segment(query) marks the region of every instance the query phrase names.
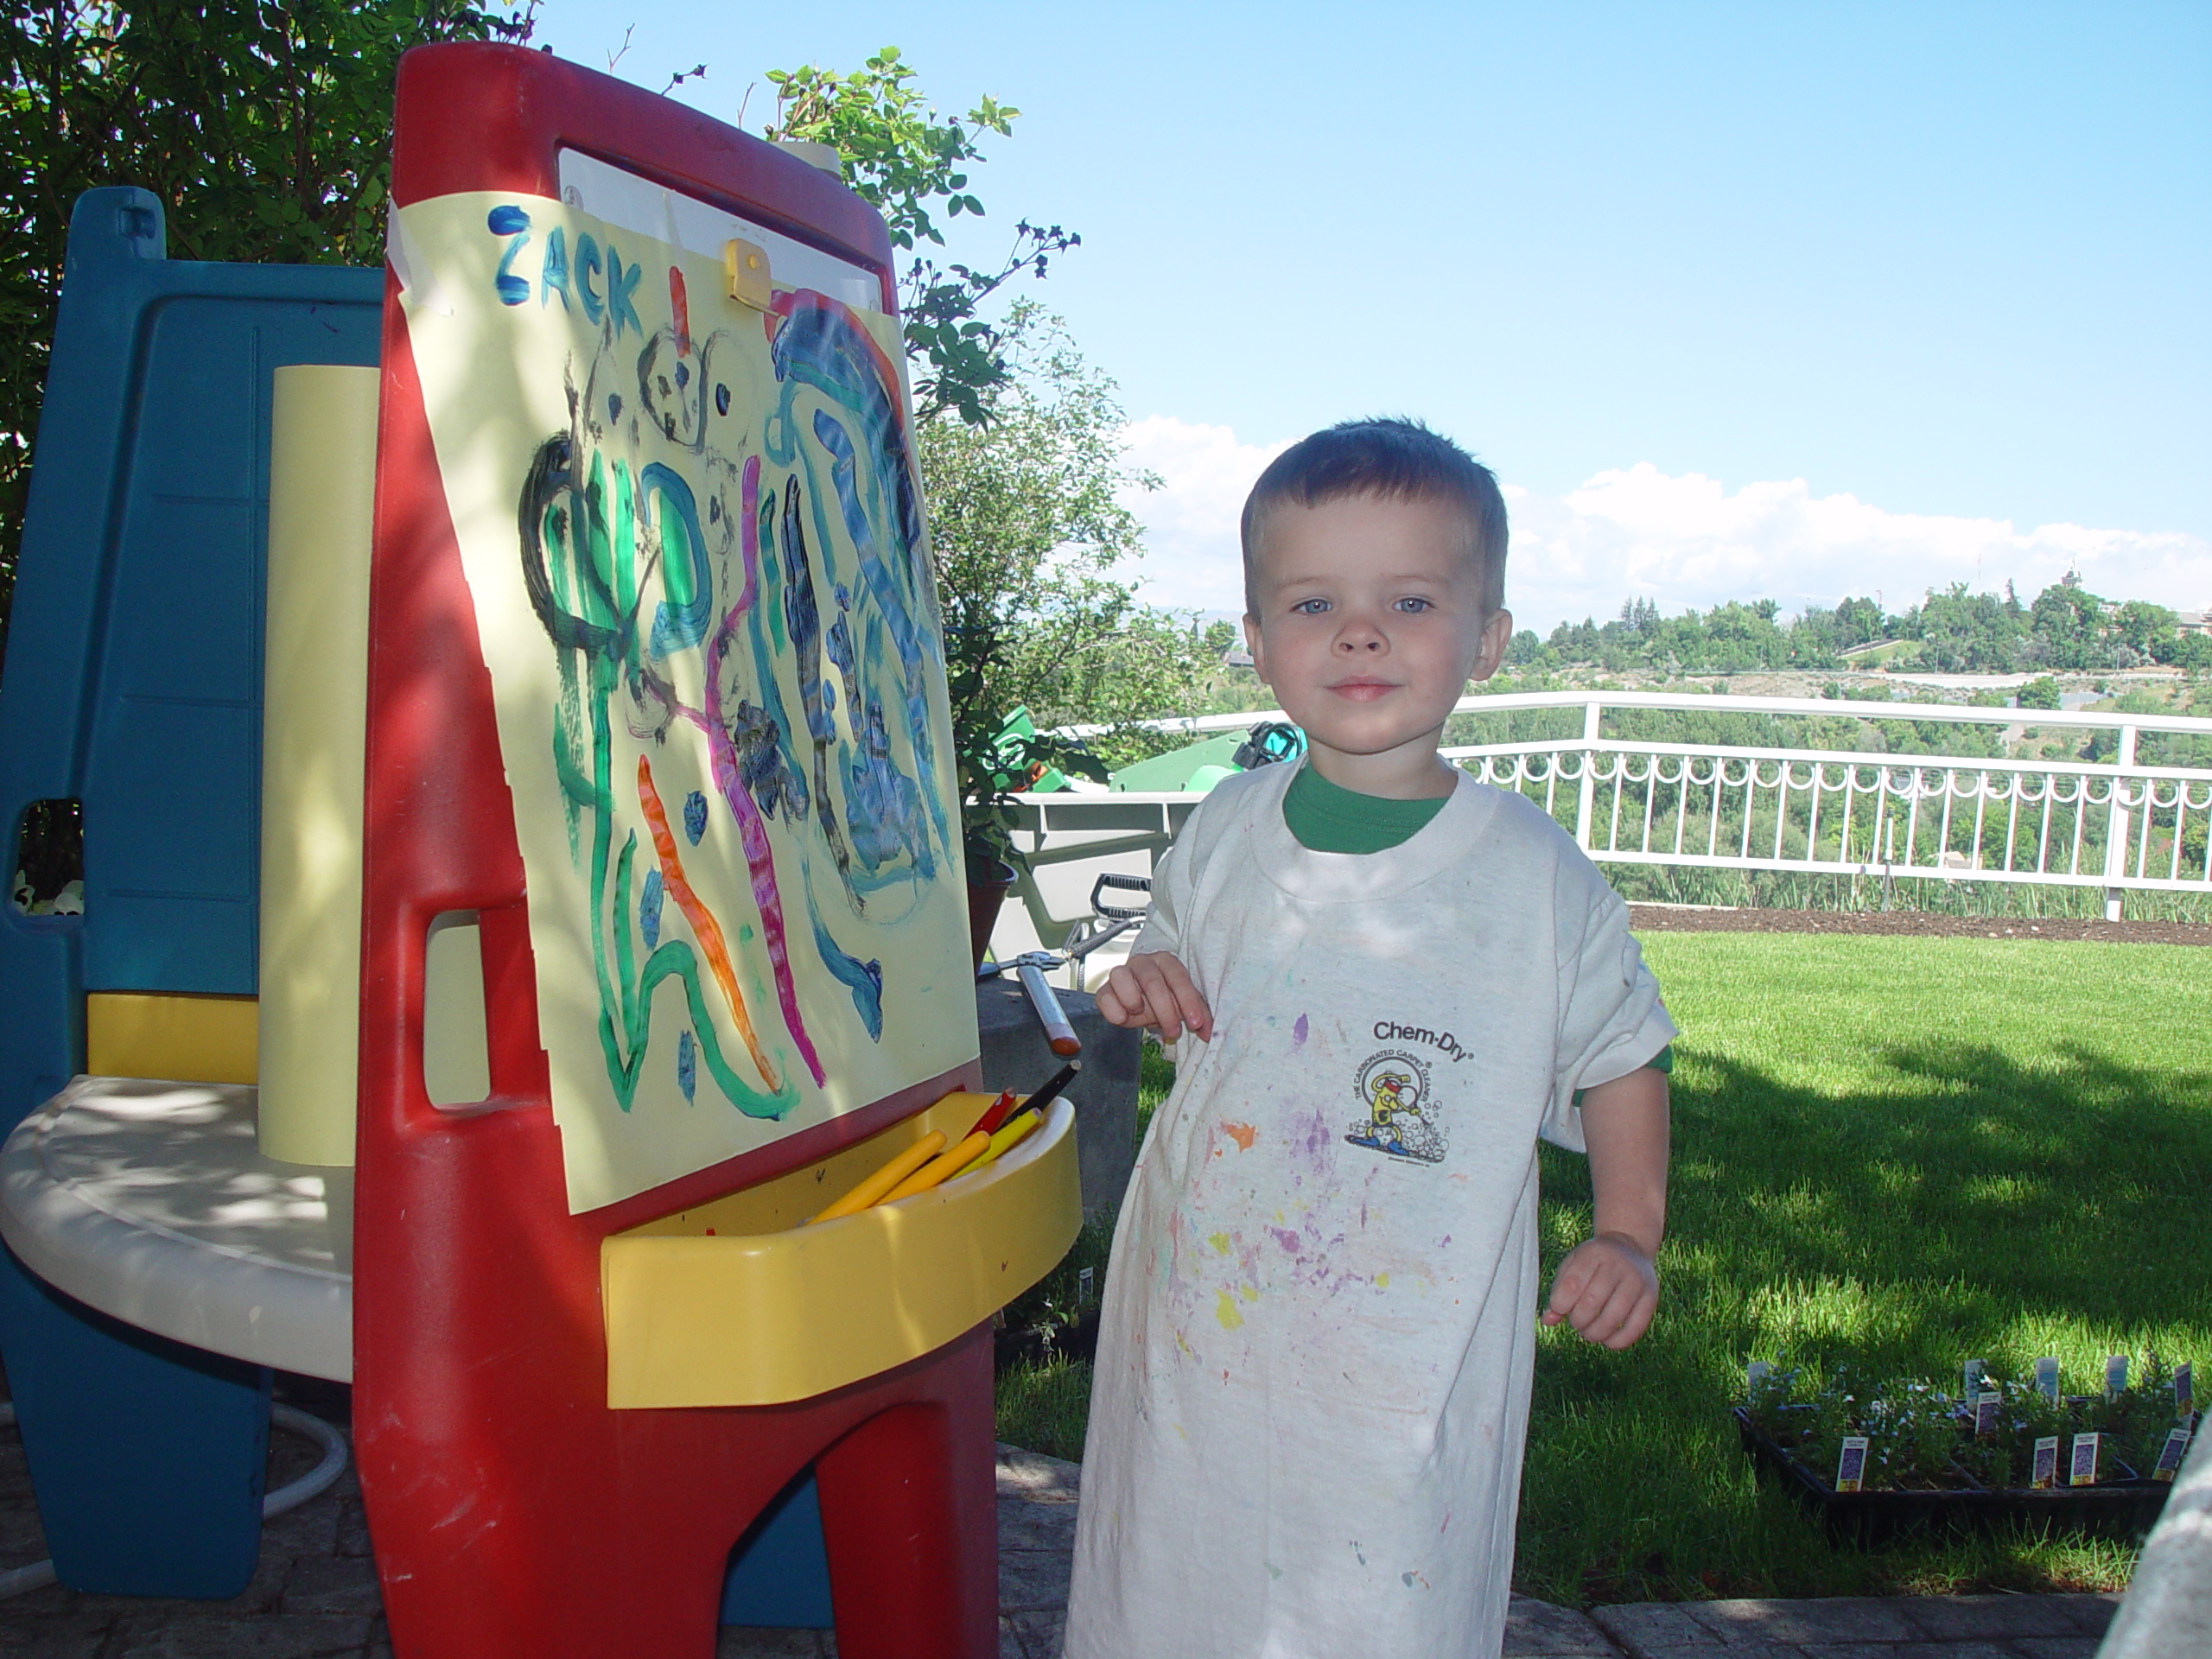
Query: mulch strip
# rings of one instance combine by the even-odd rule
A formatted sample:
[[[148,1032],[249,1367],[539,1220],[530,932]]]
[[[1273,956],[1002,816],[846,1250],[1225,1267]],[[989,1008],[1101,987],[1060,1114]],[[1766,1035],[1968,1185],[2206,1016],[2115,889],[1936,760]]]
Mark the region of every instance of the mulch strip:
[[[2109,921],[2085,918],[1975,918],[1907,911],[1846,912],[1801,910],[1631,905],[1631,925],[1637,931],[1743,931],[1997,938],[2071,942],[2085,941],[2212,946],[2212,925],[2168,921]]]

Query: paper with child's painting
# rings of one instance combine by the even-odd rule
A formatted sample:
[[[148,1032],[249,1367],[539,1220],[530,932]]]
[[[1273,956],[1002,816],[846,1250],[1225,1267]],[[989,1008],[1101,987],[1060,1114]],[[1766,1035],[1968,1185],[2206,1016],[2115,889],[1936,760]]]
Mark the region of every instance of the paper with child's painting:
[[[469,192],[402,209],[392,233],[410,345],[477,617],[525,870],[539,1010],[572,1211],[594,1208],[739,1154],[966,1063],[977,1051],[942,652],[894,321],[805,289],[759,291],[765,310],[732,300],[721,264],[544,198]]]

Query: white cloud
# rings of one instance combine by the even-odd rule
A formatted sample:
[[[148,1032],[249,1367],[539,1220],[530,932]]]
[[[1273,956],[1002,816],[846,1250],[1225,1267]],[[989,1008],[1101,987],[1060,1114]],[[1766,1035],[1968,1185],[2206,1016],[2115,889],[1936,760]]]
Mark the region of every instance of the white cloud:
[[[1720,481],[1694,474],[1675,478],[1641,464],[1599,474],[1566,495],[1552,499],[1507,486],[1513,531],[1509,592],[1522,619],[1537,627],[1593,613],[1602,620],[1630,597],[1650,598],[1666,613],[1737,599],[1774,598],[1788,611],[1877,591],[1891,611],[1918,602],[1925,591],[1962,582],[1973,591],[2000,591],[2009,580],[2025,601],[2074,568],[2093,592],[2195,609],[2212,602],[2212,543],[2189,535],[2050,524],[2023,531],[2009,521],[1891,512],[1846,494],[1815,497],[1803,480],[1747,484],[1731,493]]]
[[[1641,463],[1598,474],[1566,495],[1546,498],[1510,483],[1504,487],[1513,526],[1508,597],[1520,623],[1545,632],[1560,620],[1614,615],[1627,598],[1649,598],[1669,613],[1735,600],[1774,599],[1787,611],[1877,592],[1893,612],[1919,601],[1924,591],[1961,582],[1975,591],[2000,591],[2010,580],[2025,601],[2074,568],[2091,590],[2108,597],[2147,599],[2183,610],[2212,607],[2212,543],[2184,534],[2049,524],[2022,531],[2009,521],[1891,512],[1846,494],[1815,497],[1803,480],[1745,484],[1734,491],[1703,474],[1669,475]],[[1154,603],[1230,613],[1242,609],[1236,520],[1251,482],[1279,448],[1240,443],[1232,429],[1154,416],[1125,428],[1133,463],[1160,474],[1165,487],[1129,499],[1148,528],[1144,588]]]
[[[1241,443],[1229,427],[1185,423],[1173,416],[1153,416],[1124,427],[1129,465],[1159,474],[1163,486],[1156,492],[1131,492],[1124,499],[1146,525],[1147,556],[1139,568],[1145,597],[1154,605],[1234,615],[1244,610],[1237,524],[1245,498],[1262,469],[1287,444],[1267,447]]]

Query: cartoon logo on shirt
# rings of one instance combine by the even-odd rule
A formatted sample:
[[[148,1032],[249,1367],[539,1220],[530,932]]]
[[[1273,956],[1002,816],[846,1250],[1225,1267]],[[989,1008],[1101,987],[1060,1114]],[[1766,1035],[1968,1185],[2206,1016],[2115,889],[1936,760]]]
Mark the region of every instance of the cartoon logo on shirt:
[[[1433,1164],[1443,1161],[1448,1143],[1430,1098],[1430,1069],[1421,1058],[1402,1049],[1375,1053],[1357,1071],[1355,1092],[1366,1115],[1349,1126],[1345,1141],[1395,1156]]]

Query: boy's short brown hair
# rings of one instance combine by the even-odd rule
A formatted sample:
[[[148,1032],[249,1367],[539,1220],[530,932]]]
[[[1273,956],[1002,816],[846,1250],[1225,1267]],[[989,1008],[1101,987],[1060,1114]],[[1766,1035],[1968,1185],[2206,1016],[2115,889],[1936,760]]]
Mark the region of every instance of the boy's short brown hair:
[[[1344,497],[1363,494],[1413,500],[1437,500],[1461,508],[1468,524],[1471,554],[1481,563],[1481,603],[1486,613],[1501,609],[1509,532],[1506,509],[1494,474],[1451,441],[1413,419],[1390,418],[1346,422],[1315,433],[1287,448],[1266,467],[1247,499],[1240,524],[1247,613],[1256,615],[1253,577],[1255,553],[1267,512],[1285,503],[1312,508]]]

